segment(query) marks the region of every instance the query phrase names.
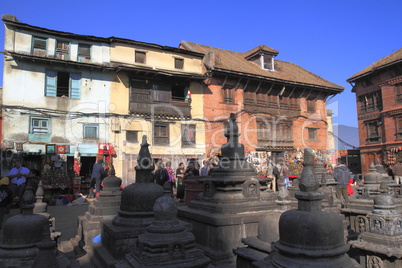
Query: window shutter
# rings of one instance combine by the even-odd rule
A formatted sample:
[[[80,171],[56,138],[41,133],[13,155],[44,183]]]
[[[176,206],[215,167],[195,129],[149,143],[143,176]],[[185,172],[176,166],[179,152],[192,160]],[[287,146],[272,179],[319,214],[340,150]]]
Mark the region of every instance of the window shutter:
[[[71,77],[70,94],[70,98],[75,99],[79,99],[80,97],[81,79],[81,74],[79,73],[71,73]]]
[[[45,92],[45,96],[49,96],[56,97],[56,92],[57,86],[56,88],[57,82],[57,73],[54,71],[46,71],[46,81]]]

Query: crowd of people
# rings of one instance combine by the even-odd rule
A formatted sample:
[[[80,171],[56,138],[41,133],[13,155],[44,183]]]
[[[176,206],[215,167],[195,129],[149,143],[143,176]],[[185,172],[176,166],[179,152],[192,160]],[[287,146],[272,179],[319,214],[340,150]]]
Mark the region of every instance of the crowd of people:
[[[203,166],[201,167],[198,162],[199,161],[194,160],[188,161],[187,166],[181,161],[175,171],[174,168],[173,170],[171,161],[163,162],[163,160],[158,160],[155,165],[154,176],[154,182],[160,185],[165,189],[169,189],[173,198],[176,193],[176,198],[183,202],[184,200],[185,189],[185,185],[184,180],[195,176],[207,176],[216,165],[215,159],[211,158],[207,160],[203,160]]]

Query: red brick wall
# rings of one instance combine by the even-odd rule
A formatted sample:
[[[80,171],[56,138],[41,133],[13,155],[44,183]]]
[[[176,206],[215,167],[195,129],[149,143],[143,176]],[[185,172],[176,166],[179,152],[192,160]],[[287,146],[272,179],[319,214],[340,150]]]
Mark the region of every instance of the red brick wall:
[[[309,147],[321,150],[334,149],[332,148],[327,148],[327,142],[328,134],[326,120],[326,106],[323,100],[316,100],[316,112],[313,114],[307,112],[307,103],[305,97],[300,100],[301,115],[307,118],[300,117],[293,120],[293,133],[294,147],[304,148]],[[228,118],[231,113],[237,113],[243,110],[243,106],[244,92],[242,88],[237,89],[234,93],[234,99],[233,104],[227,104],[223,102],[223,96],[221,86],[223,81],[216,78],[213,78],[205,89],[204,94],[204,115],[207,120],[214,121],[221,119]],[[239,126],[240,138],[240,142],[244,144],[246,150],[254,151],[257,146],[257,136],[256,123],[253,115],[246,113],[238,113],[241,115],[237,119]],[[209,153],[212,148],[216,148],[227,142],[226,138],[223,131],[223,123],[206,123],[206,152]],[[317,141],[309,141],[307,127],[317,128]]]

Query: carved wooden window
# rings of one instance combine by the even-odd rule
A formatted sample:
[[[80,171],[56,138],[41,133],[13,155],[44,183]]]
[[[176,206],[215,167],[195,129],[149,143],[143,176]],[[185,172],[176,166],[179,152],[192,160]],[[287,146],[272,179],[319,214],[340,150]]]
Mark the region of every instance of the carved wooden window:
[[[158,123],[154,123],[154,128],[153,135],[154,139],[153,140],[155,145],[169,145],[169,125],[166,123],[160,123],[156,122]]]
[[[257,127],[258,141],[267,141],[271,139],[272,137],[271,128],[271,124],[268,122],[262,120],[258,120],[257,123]]]
[[[366,124],[367,134],[367,141],[370,143],[375,143],[380,142],[381,138],[380,122],[379,120],[375,120],[373,121],[369,121],[364,124]]]
[[[371,112],[375,111],[382,110],[382,99],[380,90],[372,93],[359,96],[360,108],[360,113],[364,113]]]
[[[396,103],[398,104],[402,104],[402,83],[395,85]]]
[[[135,63],[139,63],[144,64],[146,63],[146,52],[142,51],[135,51]]]
[[[47,39],[39,37],[33,37],[32,52],[33,55],[38,56],[46,56],[47,54]]]
[[[396,129],[396,139],[398,140],[402,140],[402,117],[395,117]]]
[[[222,89],[223,98],[223,102],[226,103],[233,103],[233,89],[225,88],[226,89]]]
[[[318,129],[316,128],[307,128],[308,132],[308,140],[311,141],[317,141],[318,139]]]
[[[316,105],[315,100],[307,100],[307,112],[312,113],[314,113],[316,110]]]
[[[194,124],[183,124],[181,127],[181,132],[182,136],[181,137],[182,147],[191,147],[195,146],[196,142],[196,125]]]

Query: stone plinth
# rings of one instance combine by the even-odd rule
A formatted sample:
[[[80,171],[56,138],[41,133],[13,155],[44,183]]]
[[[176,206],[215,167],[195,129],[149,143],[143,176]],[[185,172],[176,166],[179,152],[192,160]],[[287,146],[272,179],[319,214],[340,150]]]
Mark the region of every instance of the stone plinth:
[[[91,201],[87,212],[83,216],[79,216],[78,219],[77,235],[71,241],[73,246],[82,246],[88,254],[92,256],[92,247],[98,243],[93,243],[93,238],[101,234],[102,232],[102,223],[107,222],[111,222],[116,215],[119,208],[122,190],[120,186],[121,184],[121,179],[115,176],[114,168],[112,168],[110,175],[103,180],[104,188],[96,198],[95,200]]]

